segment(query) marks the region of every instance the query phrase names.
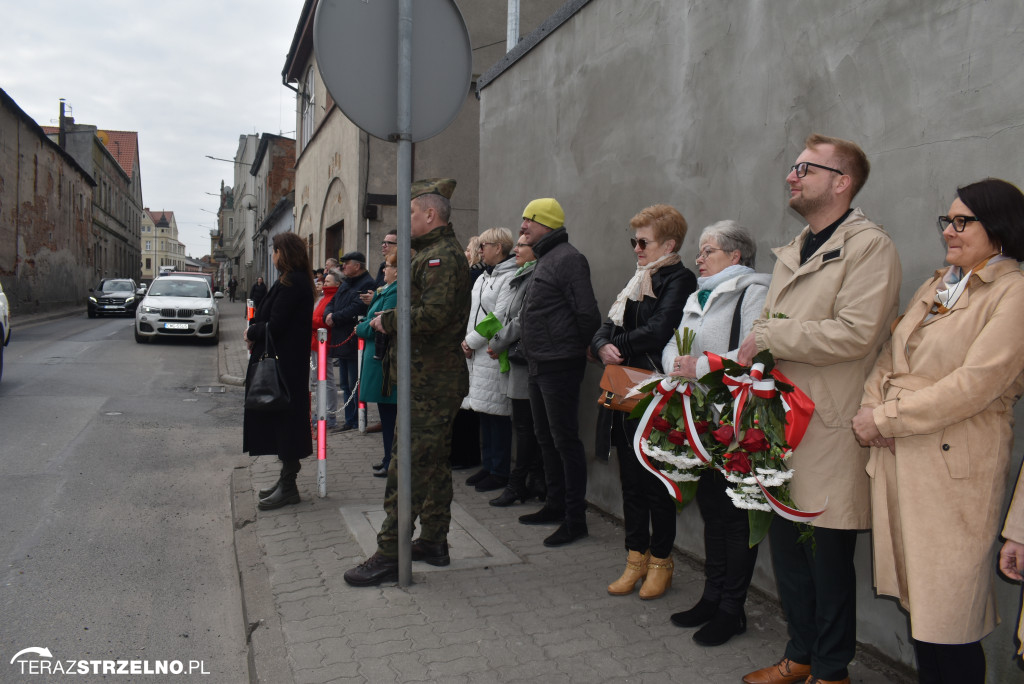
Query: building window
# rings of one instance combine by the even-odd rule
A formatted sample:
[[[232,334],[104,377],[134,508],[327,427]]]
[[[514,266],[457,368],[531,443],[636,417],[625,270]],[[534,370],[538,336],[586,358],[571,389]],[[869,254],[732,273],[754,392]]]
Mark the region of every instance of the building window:
[[[147,240],[145,243],[145,249],[146,251],[150,251],[152,250],[151,241]]]
[[[311,138],[314,125],[315,99],[315,74],[312,65],[307,72],[307,74],[301,97],[302,115],[302,148],[305,149]]]

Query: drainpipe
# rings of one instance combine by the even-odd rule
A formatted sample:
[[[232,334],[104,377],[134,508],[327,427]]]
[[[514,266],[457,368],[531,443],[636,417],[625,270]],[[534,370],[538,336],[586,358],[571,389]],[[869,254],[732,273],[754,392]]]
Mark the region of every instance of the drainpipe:
[[[508,0],[507,38],[506,52],[509,52],[518,44],[519,36],[520,0]]]

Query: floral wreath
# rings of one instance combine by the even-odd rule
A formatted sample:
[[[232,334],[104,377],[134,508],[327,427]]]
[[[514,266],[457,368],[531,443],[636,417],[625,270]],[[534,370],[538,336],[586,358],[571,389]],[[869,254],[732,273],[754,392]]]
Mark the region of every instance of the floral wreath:
[[[707,351],[711,372],[696,381],[664,376],[637,389],[649,395],[640,401],[629,417],[641,419],[634,437],[634,450],[642,466],[658,478],[682,508],[694,498],[699,477],[706,469],[717,468],[732,486],[725,490],[734,506],[748,511],[751,547],[762,540],[775,514],[797,523],[809,523],[825,511],[800,511],[793,503],[788,486],[794,472],[787,463],[807,429],[815,403],[775,368],[775,359],[767,349],[758,354],[749,368]],[[688,354],[694,335],[686,329],[679,346],[682,355]]]

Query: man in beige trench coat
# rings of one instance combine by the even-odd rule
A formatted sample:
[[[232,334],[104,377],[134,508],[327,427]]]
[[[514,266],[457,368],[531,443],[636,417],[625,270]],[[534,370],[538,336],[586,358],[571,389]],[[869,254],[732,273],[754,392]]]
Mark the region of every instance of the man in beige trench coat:
[[[789,463],[795,472],[789,489],[800,510],[826,510],[813,524],[814,543],[799,541],[800,528],[776,515],[770,531],[772,560],[790,637],[783,659],[743,677],[747,684],[811,682],[849,682],[847,667],[855,654],[856,632],[854,555],[857,531],[870,528],[869,485],[865,469],[868,451],[858,444],[851,428],[851,418],[857,413],[865,380],[898,312],[901,269],[899,258],[891,238],[858,209],[851,209],[852,200],[867,179],[870,166],[862,150],[854,142],[812,134],[786,178],[789,189],[789,205],[809,223],[791,243],[774,250],[776,261],[763,315],[740,346],[739,361],[747,365],[759,350],[770,349],[778,362],[778,368],[816,403],[808,431]]]

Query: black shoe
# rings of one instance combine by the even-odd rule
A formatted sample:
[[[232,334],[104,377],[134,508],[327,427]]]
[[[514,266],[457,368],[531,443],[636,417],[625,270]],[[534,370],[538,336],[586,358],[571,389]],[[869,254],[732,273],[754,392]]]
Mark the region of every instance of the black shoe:
[[[479,483],[489,476],[491,474],[485,469],[481,469],[466,480],[466,485],[475,485]]]
[[[269,488],[258,490],[258,499],[263,499],[268,497],[275,492],[280,483],[280,477]]]
[[[552,509],[546,505],[541,509],[535,513],[523,515],[519,517],[519,523],[527,525],[538,525],[556,523],[560,523],[564,521],[565,517],[564,511]]]
[[[345,572],[343,577],[347,584],[354,586],[369,586],[378,585],[385,581],[398,581],[398,563],[397,558],[389,558],[376,551],[370,558],[356,567]]]
[[[279,483],[277,488],[267,497],[260,499],[258,506],[258,510],[273,510],[288,505],[298,504],[300,501],[300,496],[294,482],[288,483]]]
[[[544,545],[550,547],[554,547],[566,545],[589,535],[586,523],[582,521],[578,522],[565,521],[556,531],[544,540]]]
[[[383,460],[382,461],[377,463],[372,466],[372,468],[375,472],[378,471],[386,470],[387,468]]]
[[[702,597],[698,603],[692,608],[688,610],[672,614],[670,619],[673,624],[680,627],[687,628],[698,627],[708,622],[715,616],[718,611],[718,604]]]
[[[450,564],[450,559],[447,542],[432,542],[419,538],[411,542],[411,553],[413,561],[422,561],[434,566],[446,566]]]
[[[499,496],[489,501],[490,506],[503,507],[507,507],[515,504],[518,499],[525,503],[530,495],[524,490],[520,492],[511,486],[507,486]]]
[[[718,646],[726,643],[734,636],[744,633],[746,629],[746,617],[743,611],[738,615],[731,614],[720,610],[714,616],[711,620],[693,635],[692,640],[703,646]]]
[[[490,474],[475,485],[475,490],[478,492],[484,492],[493,491],[505,488],[508,483],[508,478]]]
[[[373,474],[374,477],[381,478],[385,478],[389,475],[388,474],[386,470],[374,470],[372,474]]]
[[[343,432],[352,430],[357,429],[357,426],[349,424],[343,424],[341,425],[337,425],[330,431],[337,432]]]

